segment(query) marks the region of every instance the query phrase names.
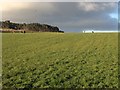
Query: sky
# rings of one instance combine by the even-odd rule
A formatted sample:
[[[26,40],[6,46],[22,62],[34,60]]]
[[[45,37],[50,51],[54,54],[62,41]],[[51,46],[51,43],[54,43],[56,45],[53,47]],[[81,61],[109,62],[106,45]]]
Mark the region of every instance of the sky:
[[[119,29],[118,28],[118,3],[116,2],[4,2],[0,3],[0,12],[2,12],[2,20],[9,20],[13,22],[24,23],[36,23],[47,24],[55,26],[57,26],[62,30],[66,32],[79,32],[85,30],[110,30],[110,31]]]

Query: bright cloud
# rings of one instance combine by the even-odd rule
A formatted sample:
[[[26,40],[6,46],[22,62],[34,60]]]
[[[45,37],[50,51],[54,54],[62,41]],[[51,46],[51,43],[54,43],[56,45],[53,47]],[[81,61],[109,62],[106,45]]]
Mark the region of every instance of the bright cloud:
[[[9,2],[1,2],[0,5],[0,10],[2,11],[6,11],[19,9],[23,9],[28,7],[30,5],[27,3],[21,3]]]
[[[86,11],[96,11],[98,7],[98,5],[94,3],[90,3],[86,5],[86,3],[79,3],[79,7]]]
[[[118,2],[120,0],[0,0],[0,2],[34,2],[32,1],[37,2]]]
[[[94,11],[105,10],[107,8],[113,8],[117,5],[114,3],[107,3],[99,2],[101,3],[91,2],[81,2],[77,4],[79,5],[78,6],[79,8],[84,10],[88,12],[90,11]]]
[[[113,18],[118,19],[118,14],[117,13],[113,13],[109,15],[111,16],[109,17]]]

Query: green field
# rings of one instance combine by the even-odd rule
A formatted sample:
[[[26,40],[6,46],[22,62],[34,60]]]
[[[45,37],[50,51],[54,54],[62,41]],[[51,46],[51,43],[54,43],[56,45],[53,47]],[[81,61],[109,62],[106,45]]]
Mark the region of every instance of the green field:
[[[10,34],[3,34],[2,37],[2,64],[3,74],[2,80],[3,88],[36,88],[34,87],[41,88],[50,88],[48,87],[55,88],[118,88],[118,34],[116,33],[67,33],[63,34],[57,33],[34,33],[18,34],[16,33],[12,34],[8,33]]]

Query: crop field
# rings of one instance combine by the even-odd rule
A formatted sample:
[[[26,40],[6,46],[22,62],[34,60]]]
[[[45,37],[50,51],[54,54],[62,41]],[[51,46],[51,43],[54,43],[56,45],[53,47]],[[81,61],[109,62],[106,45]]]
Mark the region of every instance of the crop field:
[[[4,33],[2,36],[2,82],[3,88],[118,88],[118,34],[116,33],[67,33],[63,34],[57,33],[28,33],[22,34],[16,33],[10,34]]]

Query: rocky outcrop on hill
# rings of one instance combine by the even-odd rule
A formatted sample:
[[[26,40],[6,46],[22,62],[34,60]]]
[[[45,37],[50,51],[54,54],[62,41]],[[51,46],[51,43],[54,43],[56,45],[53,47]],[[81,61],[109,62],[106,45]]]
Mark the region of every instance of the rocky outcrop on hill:
[[[26,23],[21,24],[19,23],[14,23],[8,20],[6,21],[4,21],[0,22],[0,27],[4,29],[8,29],[19,30],[23,30],[35,32],[60,32],[64,33],[64,31],[60,31],[58,27],[57,26],[53,26],[45,24],[35,23],[26,24]]]

